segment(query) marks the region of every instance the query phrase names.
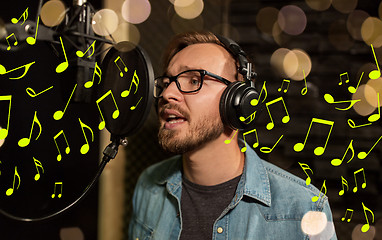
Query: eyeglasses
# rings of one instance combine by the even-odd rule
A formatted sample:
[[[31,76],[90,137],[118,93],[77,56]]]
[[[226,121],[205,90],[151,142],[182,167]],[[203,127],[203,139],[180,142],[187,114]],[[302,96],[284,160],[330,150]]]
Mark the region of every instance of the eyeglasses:
[[[176,85],[179,90],[184,93],[190,93],[199,91],[203,85],[203,81],[205,76],[209,76],[214,78],[218,80],[227,85],[231,83],[230,81],[222,77],[212,73],[205,70],[199,70],[187,70],[180,73],[175,76],[163,76],[157,77],[154,81],[154,98],[158,98],[162,97],[163,92],[171,83],[175,81]]]

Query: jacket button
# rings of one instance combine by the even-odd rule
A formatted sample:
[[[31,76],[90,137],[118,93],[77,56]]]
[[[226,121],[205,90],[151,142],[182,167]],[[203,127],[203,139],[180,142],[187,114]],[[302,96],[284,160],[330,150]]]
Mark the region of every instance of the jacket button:
[[[220,226],[217,230],[217,231],[219,234],[223,232],[223,228],[221,227]]]

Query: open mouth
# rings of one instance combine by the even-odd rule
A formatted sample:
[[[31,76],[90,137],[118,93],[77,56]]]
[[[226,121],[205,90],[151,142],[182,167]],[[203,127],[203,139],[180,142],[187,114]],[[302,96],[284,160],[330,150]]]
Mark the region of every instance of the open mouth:
[[[164,109],[161,113],[161,117],[165,122],[164,126],[166,129],[170,129],[174,128],[183,123],[187,121],[187,118],[181,114],[181,113],[176,110],[172,109]]]

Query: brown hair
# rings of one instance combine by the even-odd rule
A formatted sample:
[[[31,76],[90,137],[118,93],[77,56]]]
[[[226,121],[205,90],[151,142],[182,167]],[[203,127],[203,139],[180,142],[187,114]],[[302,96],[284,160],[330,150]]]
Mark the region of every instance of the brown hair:
[[[224,47],[224,46],[213,33],[209,32],[185,32],[187,33],[182,33],[175,36],[170,42],[165,50],[163,58],[163,70],[166,71],[169,63],[174,56],[183,49],[187,47],[188,46],[199,43],[214,43],[216,44]]]

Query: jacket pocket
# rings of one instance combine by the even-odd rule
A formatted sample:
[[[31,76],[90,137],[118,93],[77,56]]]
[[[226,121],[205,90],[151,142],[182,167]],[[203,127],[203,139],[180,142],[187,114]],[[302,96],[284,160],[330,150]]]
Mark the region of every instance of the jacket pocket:
[[[131,229],[130,227],[130,231],[131,231],[129,235],[131,237],[128,239],[133,240],[149,240],[153,239],[153,229],[152,229],[145,224],[134,218],[133,221]]]

